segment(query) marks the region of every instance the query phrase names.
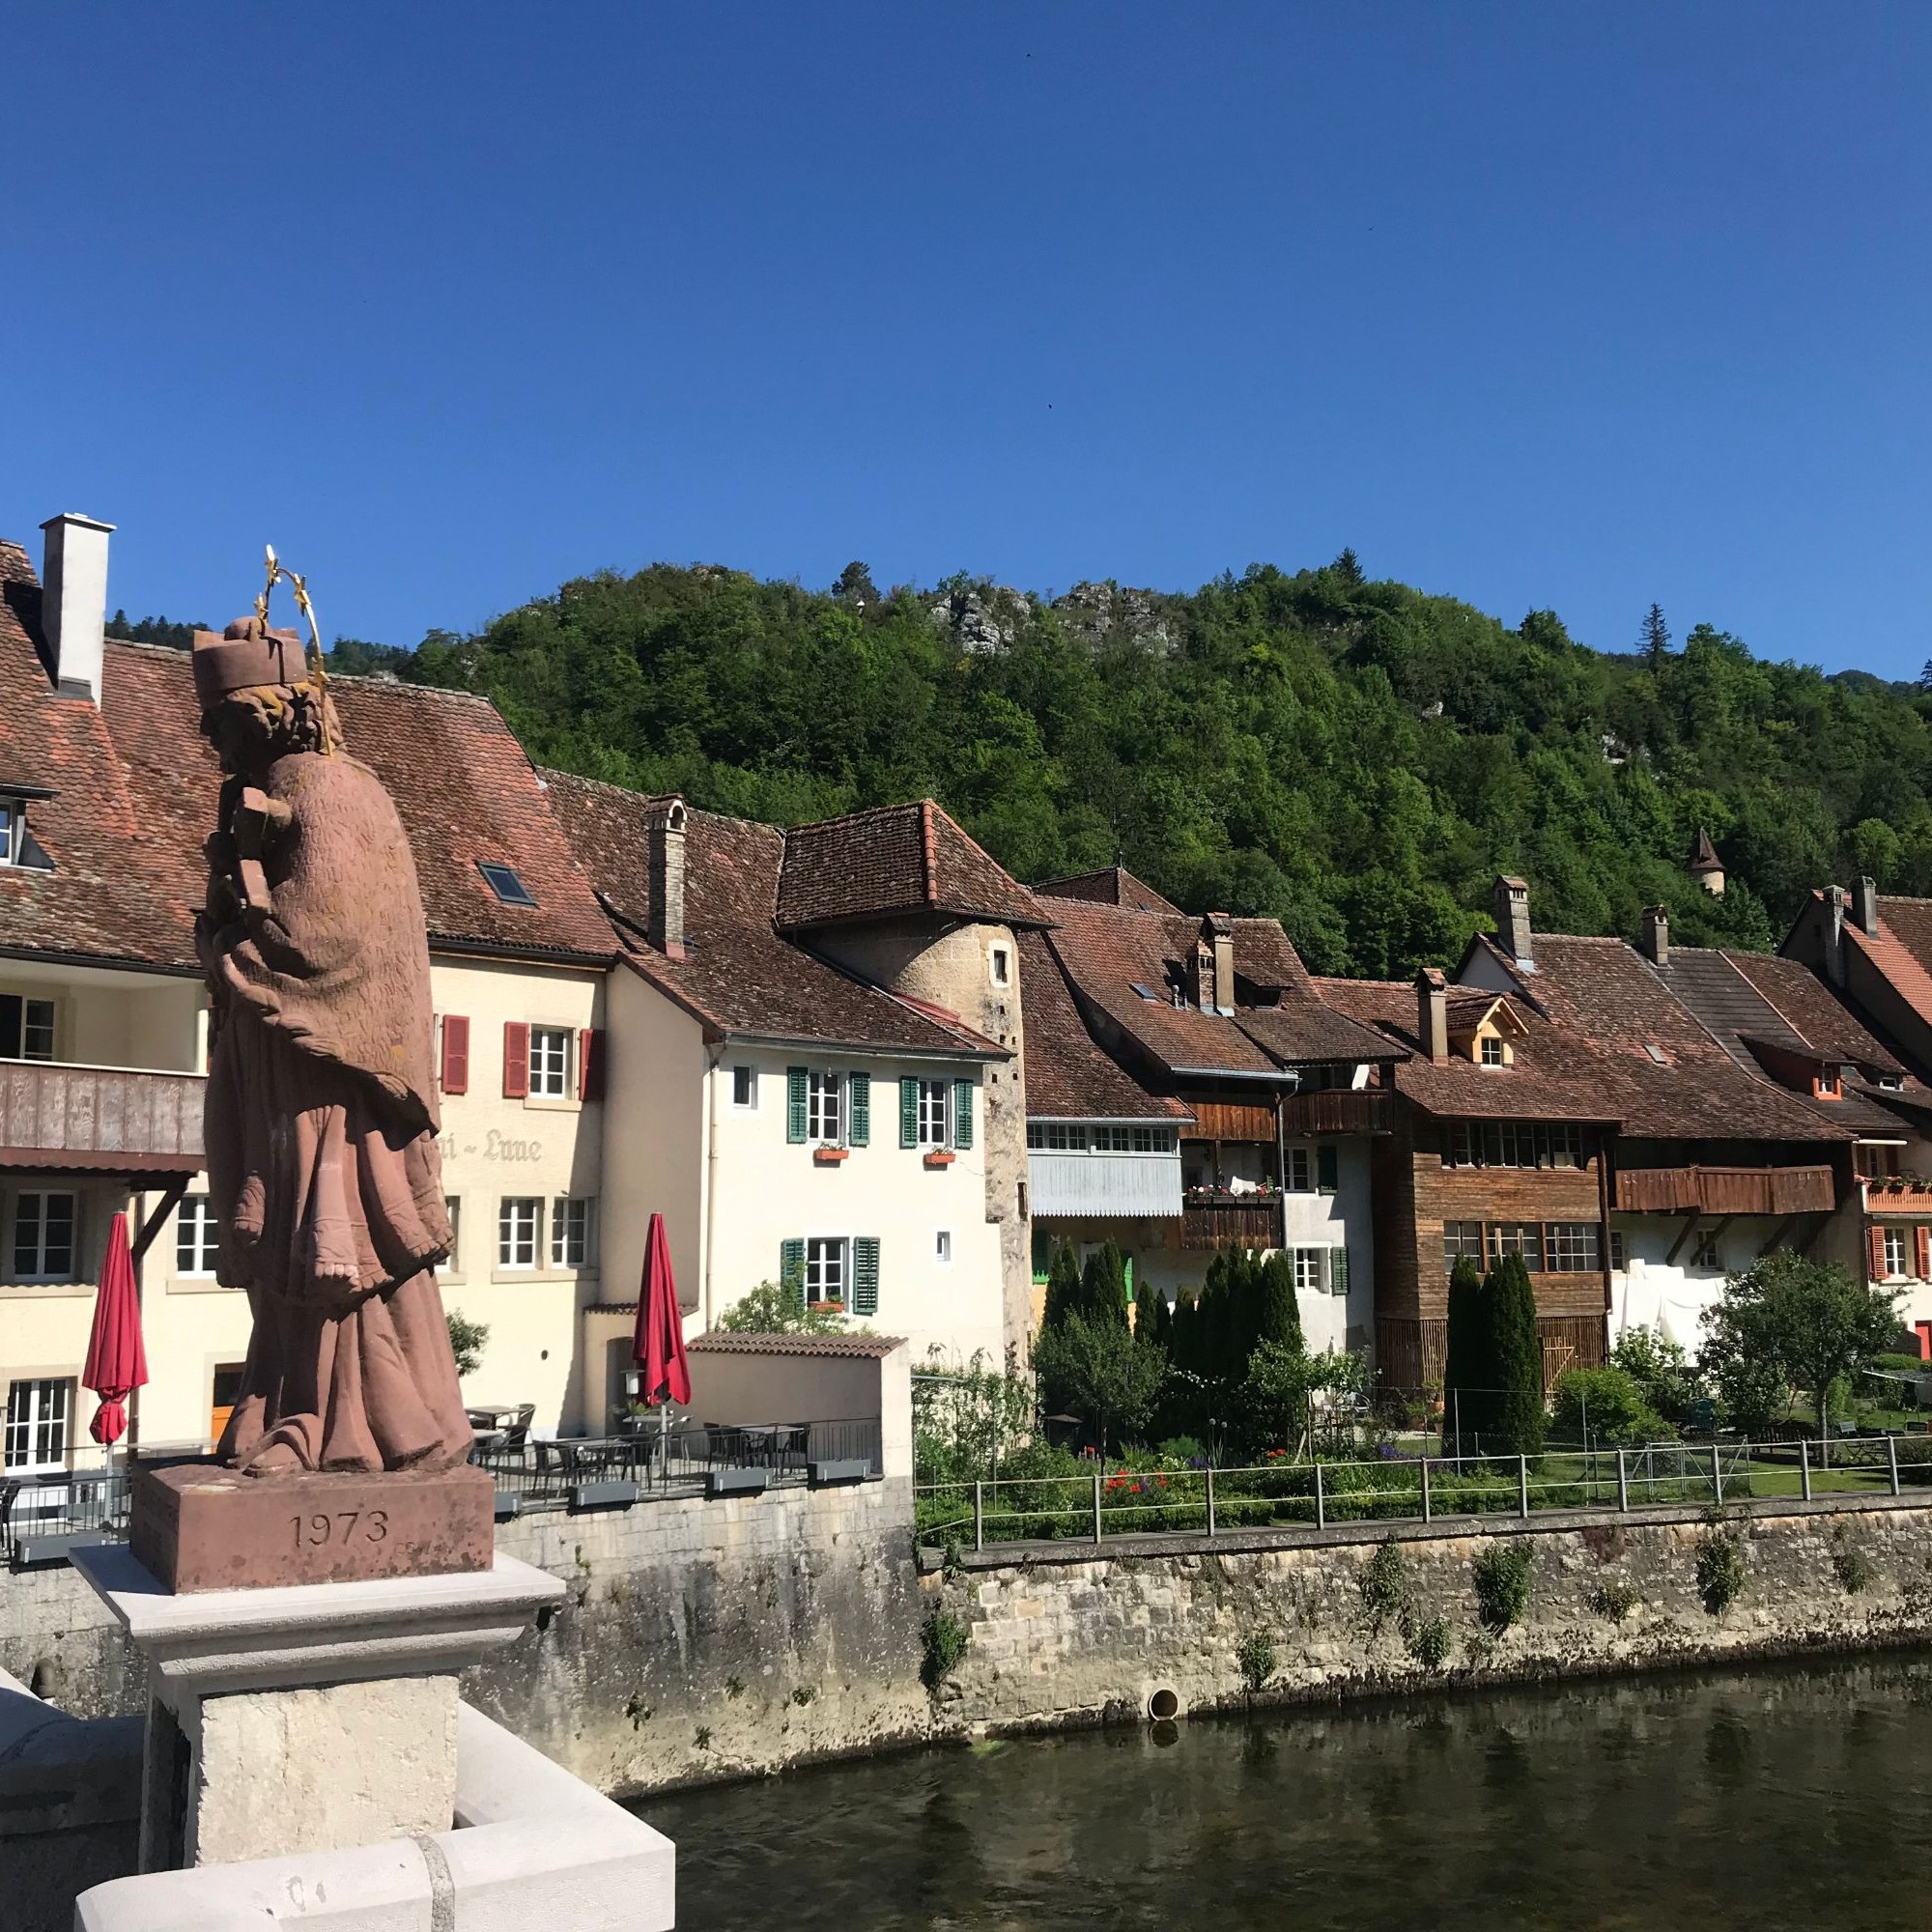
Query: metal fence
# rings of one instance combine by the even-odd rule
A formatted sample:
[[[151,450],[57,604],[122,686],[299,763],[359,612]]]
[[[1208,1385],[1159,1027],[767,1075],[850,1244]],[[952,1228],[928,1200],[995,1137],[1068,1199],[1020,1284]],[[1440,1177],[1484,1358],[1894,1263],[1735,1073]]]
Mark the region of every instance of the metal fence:
[[[531,1439],[520,1448],[479,1446],[471,1460],[496,1482],[499,1517],[551,1509],[621,1507],[644,1499],[755,1492],[771,1488],[862,1481],[883,1474],[880,1421],[874,1417],[757,1425],[683,1425],[661,1432],[653,1426],[611,1438]],[[124,1458],[105,1467],[33,1473],[0,1479],[0,1557],[19,1567],[62,1561],[71,1547],[126,1537],[129,1508],[128,1467]],[[178,1452],[140,1458],[150,1466],[185,1459]]]
[[[1593,1509],[1625,1512],[1667,1505],[1718,1506],[1747,1500],[1932,1490],[1932,1438],[1915,1434],[1830,1443],[1826,1457],[1809,1441],[1681,1443],[1610,1450],[1553,1450],[1539,1456],[1386,1457],[1355,1462],[1296,1462],[1284,1458],[1246,1467],[1095,1468],[1090,1473],[918,1486],[915,1494],[919,1540],[933,1548],[1024,1545],[1167,1534],[1212,1535],[1268,1527],[1315,1528],[1364,1520],[1427,1523],[1453,1518],[1510,1516],[1526,1520],[1543,1511]]]

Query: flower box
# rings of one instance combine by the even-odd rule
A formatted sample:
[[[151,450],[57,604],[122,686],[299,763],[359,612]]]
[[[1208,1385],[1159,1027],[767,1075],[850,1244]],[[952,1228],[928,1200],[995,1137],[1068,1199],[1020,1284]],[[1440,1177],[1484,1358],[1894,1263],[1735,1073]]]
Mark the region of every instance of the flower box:
[[[825,1145],[814,1149],[813,1155],[814,1163],[823,1166],[835,1166],[843,1162],[848,1158],[849,1149],[841,1146]]]
[[[943,1150],[935,1150],[927,1151],[923,1157],[923,1167],[932,1170],[942,1170],[952,1165],[956,1157],[952,1151]]]
[[[816,1315],[838,1315],[842,1316],[845,1312],[845,1307],[842,1301],[817,1300],[807,1303],[808,1312]]]

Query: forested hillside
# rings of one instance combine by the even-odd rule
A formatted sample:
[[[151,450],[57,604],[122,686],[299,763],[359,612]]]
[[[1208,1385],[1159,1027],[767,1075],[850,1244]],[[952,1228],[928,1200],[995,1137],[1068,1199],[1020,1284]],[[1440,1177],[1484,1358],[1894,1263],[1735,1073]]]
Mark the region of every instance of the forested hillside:
[[[1177,597],[1090,584],[1052,605],[968,580],[880,595],[858,564],[823,594],[721,568],[663,567],[576,581],[466,638],[438,633],[397,667],[405,677],[488,692],[538,760],[726,811],[787,822],[932,793],[1022,879],[1122,862],[1185,906],[1278,916],[1317,970],[1384,976],[1450,957],[1478,924],[1498,869],[1526,874],[1541,927],[1634,935],[1644,903],[1668,903],[1680,940],[1768,946],[1810,887],[1868,870],[1892,891],[1932,892],[1932,696],[1870,678],[1758,662],[1739,639],[1700,626],[1678,648],[1609,657],[1574,643],[1553,612],[1533,612],[1513,629],[1457,601],[1365,578],[1348,552],[1332,565],[1292,576],[1263,565]],[[1692,885],[1682,865],[1699,824],[1716,838],[1733,885],[1721,903]]]

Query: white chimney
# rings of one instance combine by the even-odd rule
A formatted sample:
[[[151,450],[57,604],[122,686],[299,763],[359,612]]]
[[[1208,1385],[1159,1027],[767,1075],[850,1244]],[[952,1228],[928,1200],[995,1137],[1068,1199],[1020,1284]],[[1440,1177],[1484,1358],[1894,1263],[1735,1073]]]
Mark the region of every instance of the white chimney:
[[[62,696],[87,698],[99,705],[101,696],[109,539],[114,526],[75,513],[66,513],[43,522],[43,625],[49,655],[49,669]]]

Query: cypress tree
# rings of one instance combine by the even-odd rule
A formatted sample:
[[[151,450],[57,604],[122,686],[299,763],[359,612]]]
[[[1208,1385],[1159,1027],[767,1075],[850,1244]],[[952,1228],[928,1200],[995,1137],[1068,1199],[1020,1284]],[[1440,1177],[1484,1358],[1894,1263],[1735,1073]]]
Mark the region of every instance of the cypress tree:
[[[1171,1318],[1169,1339],[1170,1359],[1175,1367],[1194,1373],[1199,1373],[1198,1311],[1195,1293],[1190,1288],[1182,1287],[1178,1293]]]
[[[1217,1251],[1209,1264],[1198,1309],[1198,1336],[1199,1373],[1210,1379],[1225,1378],[1232,1341],[1230,1326],[1231,1303],[1229,1285],[1230,1258],[1226,1251]]]
[[[1495,1365],[1496,1409],[1491,1425],[1498,1451],[1511,1454],[1540,1454],[1546,1421],[1542,1367],[1542,1352],[1532,1285],[1520,1256],[1506,1256],[1492,1275],[1486,1295],[1491,1352]]]
[[[1305,1347],[1290,1259],[1286,1253],[1278,1250],[1269,1256],[1262,1267],[1260,1339],[1276,1342],[1299,1350]]]
[[[1128,1323],[1123,1257],[1116,1246],[1109,1241],[1090,1255],[1082,1274],[1080,1289],[1080,1309],[1090,1325],[1114,1325],[1124,1329]]]
[[[1080,1307],[1082,1284],[1080,1268],[1069,1241],[1062,1240],[1055,1248],[1051,1257],[1042,1321],[1043,1328],[1058,1328],[1067,1315]]]
[[[1164,1348],[1168,1346],[1170,1325],[1166,1298],[1151,1282],[1144,1268],[1139,1270],[1134,1294],[1134,1317],[1133,1329],[1136,1340]]]
[[[1230,1378],[1238,1380],[1245,1376],[1247,1364],[1263,1333],[1263,1264],[1258,1253],[1240,1248],[1231,1260],[1229,1274],[1232,1307]]]
[[[1483,1280],[1472,1258],[1459,1255],[1448,1286],[1446,1356],[1444,1374],[1444,1429],[1472,1440],[1485,1422],[1485,1379],[1481,1366],[1486,1350]]]

